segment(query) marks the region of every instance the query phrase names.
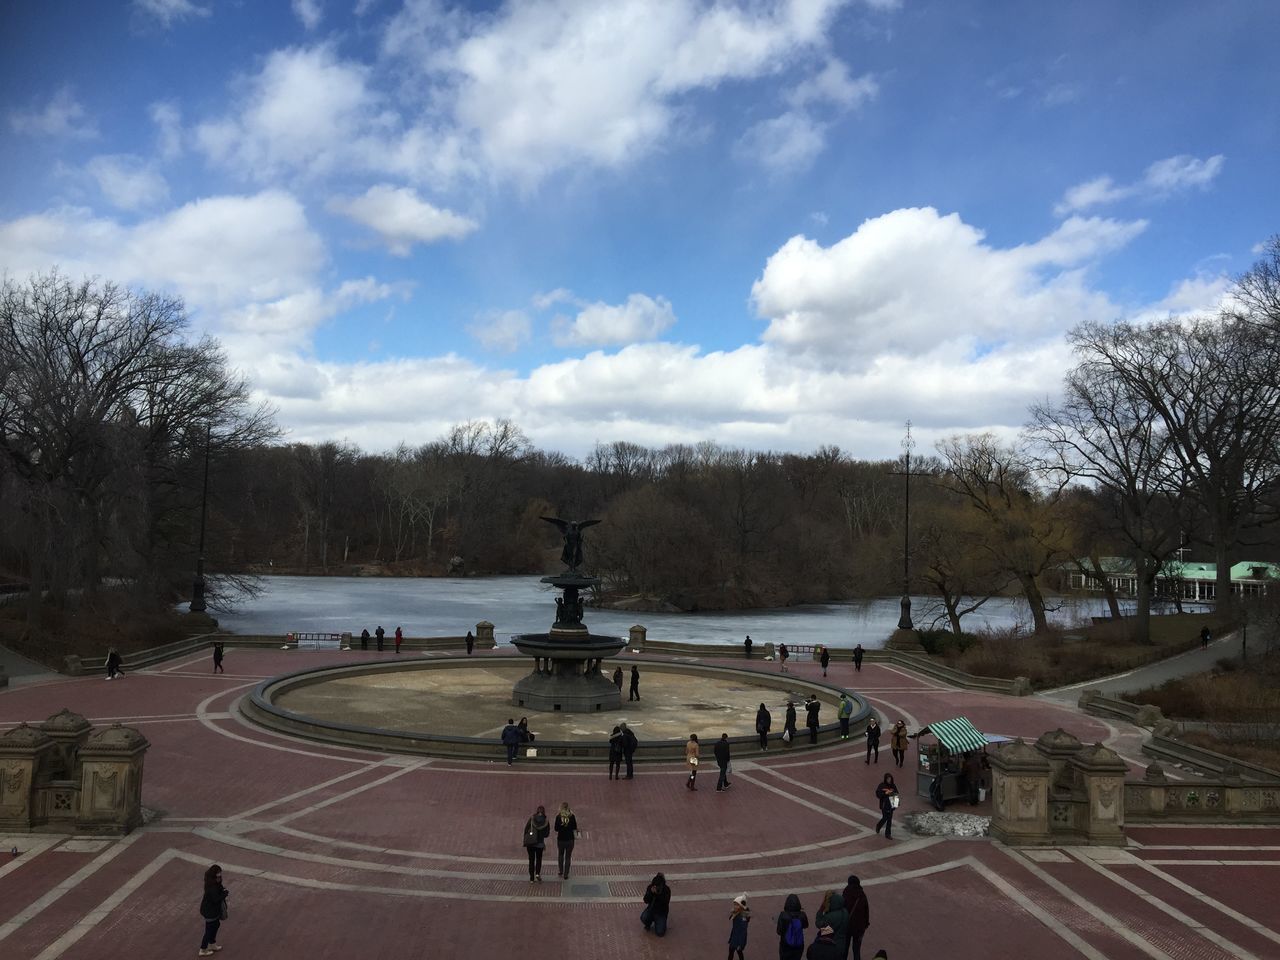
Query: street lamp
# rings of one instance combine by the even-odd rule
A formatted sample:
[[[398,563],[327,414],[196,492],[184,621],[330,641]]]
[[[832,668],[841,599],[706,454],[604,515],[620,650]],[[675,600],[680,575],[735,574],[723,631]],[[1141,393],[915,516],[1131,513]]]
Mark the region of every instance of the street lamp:
[[[911,436],[911,421],[906,422],[906,434],[902,442],[905,460],[904,481],[904,532],[903,555],[903,594],[900,602],[901,613],[897,628],[903,630],[914,630],[911,612],[909,561],[910,478],[911,474],[911,451],[915,444]]]
[[[207,608],[205,597],[204,560],[209,472],[211,426],[207,424],[206,433],[199,540],[198,555],[190,605],[190,612],[204,612]]]

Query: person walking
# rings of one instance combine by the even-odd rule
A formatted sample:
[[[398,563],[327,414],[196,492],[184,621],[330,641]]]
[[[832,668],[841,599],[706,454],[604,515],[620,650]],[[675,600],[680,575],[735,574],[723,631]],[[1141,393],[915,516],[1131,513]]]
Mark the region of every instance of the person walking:
[[[576,818],[567,801],[561,804],[555,820],[555,825],[557,844],[559,876],[563,879],[568,879],[575,841],[577,836],[578,826]]]
[[[686,785],[689,790],[696,791],[696,778],[699,759],[700,748],[697,735],[691,733],[685,749],[686,763],[689,769],[689,776]]]
[[[787,666],[786,666],[789,655],[788,649],[785,643],[780,643],[778,649],[778,653],[780,664],[780,672],[787,672]]]
[[[875,757],[875,761],[878,765],[878,752],[881,733],[881,729],[876,718],[872,716],[864,733],[866,740],[866,758],[865,762],[869,765],[872,761],[873,751]]]
[[[797,715],[793,701],[787,700],[784,722],[783,739],[784,744],[790,747],[795,738],[797,730],[796,726],[797,722]]]
[[[216,941],[222,920],[227,919],[227,904],[228,892],[222,882],[222,871],[219,865],[213,864],[204,873],[203,893],[200,905],[200,914],[204,921],[204,932],[198,954],[200,956],[210,956],[223,949]]]
[[[1212,639],[1211,632],[1207,624],[1202,627],[1200,634],[1202,649],[1207,649],[1208,646]]]
[[[638,666],[633,664],[630,673],[630,678],[628,702],[641,700],[639,691],[640,677]]]
[[[779,960],[802,960],[804,949],[804,931],[809,925],[808,918],[801,906],[798,895],[792,893],[786,897],[783,910],[778,916],[776,927],[779,940]]]
[[[820,662],[823,678],[827,677],[827,671],[830,661],[830,653],[828,647],[824,645],[822,648],[820,655]]]
[[[852,702],[845,692],[841,692],[837,715],[840,725],[840,740],[849,740],[850,720],[853,708]]]
[[[218,641],[213,644],[213,672],[218,673],[225,673],[223,666],[223,661],[225,653],[225,645],[223,641]]]
[[[885,773],[881,783],[874,791],[882,813],[880,821],[876,825],[876,832],[878,835],[883,826],[885,839],[891,839],[893,814],[901,800],[892,774]]]
[[[899,719],[891,730],[891,750],[896,766],[900,768],[904,766],[906,753],[909,746],[909,733],[905,721]]]
[[[500,739],[506,750],[506,761],[508,765],[512,765],[521,741],[521,733],[513,718],[509,718],[508,722],[501,732]]]
[[[546,840],[550,833],[551,825],[546,815],[544,806],[539,805],[532,816],[526,822],[523,833],[523,844],[527,852],[530,882],[541,882],[541,869]]]
[[[749,661],[752,656],[752,652],[753,642],[749,634],[745,636],[744,644],[745,656]]]
[[[760,750],[767,750],[768,735],[771,727],[771,713],[763,702],[759,706],[756,716],[755,724],[755,728],[759,738]]]
[[[624,680],[624,675],[621,666],[618,666],[615,670],[612,679],[620,694],[622,689]]]
[[[119,676],[123,678],[124,674],[122,668],[122,657],[114,646],[110,646],[106,661],[106,679],[112,680]]]
[[[747,943],[748,927],[751,916],[747,903],[746,894],[734,898],[730,914],[731,926],[728,942],[728,955],[727,960],[734,960],[735,952],[738,960],[744,960],[744,950]]]
[[[860,672],[863,660],[864,650],[860,643],[855,646],[852,658],[856,672]]]
[[[473,653],[475,644],[475,639],[473,633],[468,629],[465,639],[466,654],[470,657]]]
[[[720,740],[716,743],[713,752],[718,766],[719,774],[716,790],[720,792],[729,788],[730,784],[727,778],[729,773],[731,758],[730,744],[727,733],[722,733]]]
[[[369,646],[370,634],[366,627],[361,631],[361,649],[367,651]]]
[[[394,636],[394,650],[397,655],[399,655],[401,651],[401,647],[403,639],[403,633],[401,627],[397,625]]]
[[[621,779],[620,769],[623,758],[623,734],[620,726],[615,725],[609,738],[609,780]]]
[[[384,644],[385,630],[380,624],[375,631],[377,651],[381,653],[384,649]]]
[[[663,873],[659,872],[654,877],[644,893],[643,900],[646,906],[641,915],[641,921],[646,932],[652,928],[657,937],[664,937],[667,929],[671,896],[671,891]]]
[[[623,755],[626,767],[626,779],[633,779],[634,773],[633,765],[634,755],[638,747],[638,740],[633,732],[623,721],[620,725],[623,737],[622,742]]]
[[[818,731],[820,723],[819,718],[821,704],[815,695],[811,694],[805,705],[807,717],[807,726],[809,730],[811,744],[816,744],[818,737]]]
[[[817,921],[817,935],[805,954],[806,960],[843,960],[844,954],[837,941],[832,927]]]
[[[815,918],[815,922],[820,931],[824,927],[830,928],[836,952],[832,956],[837,960],[844,960],[846,955],[849,917],[842,895],[839,891],[833,890],[825,894]]]
[[[861,960],[861,945],[863,937],[869,925],[869,906],[865,892],[860,883],[860,878],[855,875],[850,875],[846,886],[842,892],[842,898],[845,905],[848,918],[847,923],[847,943],[846,956],[851,952],[853,960]]]

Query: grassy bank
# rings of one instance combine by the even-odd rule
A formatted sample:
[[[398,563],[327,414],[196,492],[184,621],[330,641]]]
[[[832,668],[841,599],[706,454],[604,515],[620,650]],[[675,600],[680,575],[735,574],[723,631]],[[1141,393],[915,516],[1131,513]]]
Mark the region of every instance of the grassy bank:
[[[1001,678],[1028,677],[1037,689],[1050,688],[1103,677],[1157,661],[1198,646],[1200,629],[1207,624],[1216,636],[1232,628],[1229,620],[1209,614],[1152,616],[1149,642],[1138,642],[1132,635],[1132,625],[1127,621],[1108,621],[1078,630],[1054,630],[1040,637],[1030,637],[1013,630],[959,635],[939,631],[922,636],[927,650],[953,667],[976,675]]]

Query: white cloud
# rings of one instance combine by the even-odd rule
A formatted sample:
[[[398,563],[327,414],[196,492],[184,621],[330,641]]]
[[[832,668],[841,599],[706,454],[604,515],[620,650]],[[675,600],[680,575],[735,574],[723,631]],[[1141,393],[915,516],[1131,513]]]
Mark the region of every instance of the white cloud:
[[[157,150],[161,159],[166,161],[176,159],[183,151],[183,140],[181,111],[177,104],[171,101],[158,101],[151,104],[148,113],[156,128]]]
[[[323,17],[323,5],[321,0],[291,0],[291,4],[294,14],[308,31],[314,30],[320,23]]]
[[[335,198],[327,204],[328,209],[340,213],[378,233],[392,254],[403,257],[408,256],[415,243],[432,243],[445,239],[460,239],[475,231],[478,225],[474,220],[435,206],[421,199],[413,189],[380,184],[368,189],[362,196],[350,198]]]
[[[806,111],[789,111],[781,115],[758,123],[746,131],[734,147],[735,155],[741,160],[759,164],[775,175],[800,172],[808,168],[825,147],[826,125],[815,120]]]
[[[751,293],[757,312],[769,321],[764,342],[821,366],[867,368],[883,355],[922,356],[946,343],[955,360],[984,355],[1008,343],[1033,343],[1083,320],[1113,318],[1118,309],[1104,296],[1088,288],[1080,265],[1122,245],[1146,227],[1146,223],[1074,218],[1037,242],[1003,250],[985,244],[983,233],[954,215],[942,216],[931,208],[901,209],[864,222],[854,233],[827,248],[803,236],[792,237],[768,260]]]
[[[1110,176],[1104,175],[1070,188],[1054,209],[1060,215],[1130,198],[1150,199],[1162,199],[1175,193],[1194,188],[1207,189],[1222,170],[1226,156],[1219,154],[1203,160],[1187,155],[1178,155],[1154,162],[1146,170],[1140,180],[1124,185],[1117,185]]]
[[[663,297],[652,298],[644,294],[632,293],[624,304],[612,305],[598,302],[587,305],[571,320],[566,317],[558,317],[553,323],[553,335],[557,345],[610,345],[655,339],[674,324],[676,319],[671,304]]]
[[[10,112],[10,125],[16,133],[39,136],[62,137],[74,139],[91,139],[98,135],[96,123],[87,114],[85,109],[75,97],[70,87],[62,87],[44,107],[25,112]]]
[[[143,14],[154,18],[166,28],[176,21],[194,17],[207,17],[211,14],[208,8],[194,3],[189,0],[133,0],[134,8]]]
[[[820,72],[797,85],[788,95],[788,102],[795,108],[802,108],[815,104],[830,104],[846,109],[853,109],[876,97],[879,92],[879,84],[873,76],[868,74],[855,78],[850,76],[847,65],[835,58],[830,58]]]
[[[168,198],[169,190],[166,179],[140,157],[129,155],[101,155],[93,158],[88,162],[86,169],[95,180],[107,201],[117,208],[130,211],[154,207]]]
[[[536,293],[531,299],[533,306],[539,310],[545,310],[558,303],[565,302],[574,302],[573,292],[565,288],[557,288],[552,291]],[[1257,250],[1261,251],[1261,244]]]
[[[517,310],[508,310],[483,314],[468,325],[468,331],[485,349],[510,353],[530,341],[532,334],[532,324],[530,319],[524,312]]]
[[[1078,101],[1082,95],[1080,89],[1076,84],[1064,83],[1056,83],[1049,87],[1040,100],[1043,106],[1050,107],[1062,106]]]

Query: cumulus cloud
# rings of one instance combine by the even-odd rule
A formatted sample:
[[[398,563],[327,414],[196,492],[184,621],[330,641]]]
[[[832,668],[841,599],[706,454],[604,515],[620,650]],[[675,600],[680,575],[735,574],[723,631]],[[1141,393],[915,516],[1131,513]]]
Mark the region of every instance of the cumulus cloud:
[[[563,288],[557,288],[551,291],[536,293],[531,299],[533,306],[539,310],[545,310],[561,302],[573,302],[575,298],[570,290]]]
[[[156,128],[157,152],[162,160],[172,160],[180,156],[183,150],[182,121],[181,112],[177,104],[171,101],[157,101],[149,106],[149,115]]]
[[[735,156],[741,160],[756,163],[775,174],[797,173],[808,168],[825,147],[827,125],[816,120],[804,111],[790,111],[760,122],[749,128],[734,146]]]
[[[129,155],[101,155],[93,158],[87,164],[86,170],[96,181],[105,199],[117,208],[130,211],[154,207],[168,198],[169,188],[165,178],[140,157]]]
[[[655,339],[675,323],[676,318],[670,303],[663,297],[652,298],[644,294],[632,293],[624,304],[614,305],[598,302],[585,306],[574,318],[558,317],[553,321],[552,329],[555,342],[560,346],[581,345],[608,345]]]
[[[340,213],[378,233],[390,252],[397,256],[407,257],[415,243],[429,244],[446,239],[461,239],[476,230],[478,225],[475,221],[445,209],[438,208],[420,198],[412,188],[379,184],[368,189],[362,196],[350,198],[335,198],[328,203],[328,209]]]
[[[133,0],[133,6],[138,12],[159,22],[162,26],[167,28],[175,22],[192,17],[208,17],[211,11],[206,7],[187,0]]]
[[[323,6],[320,0],[291,0],[292,10],[307,31],[316,29],[323,18]]]
[[[1207,189],[1225,165],[1225,155],[1218,154],[1203,160],[1187,155],[1178,155],[1154,162],[1146,170],[1140,179],[1128,184],[1118,184],[1108,175],[1100,176],[1070,188],[1054,209],[1060,215],[1126,199],[1162,199],[1176,193],[1196,188]]]
[[[815,104],[830,104],[847,109],[852,109],[876,97],[879,92],[879,83],[870,73],[856,78],[851,77],[847,65],[837,58],[830,58],[821,71],[797,85],[787,96],[788,102],[795,108],[803,108]]]
[[[1146,227],[1146,223],[1073,218],[1039,241],[1007,249],[989,247],[982,232],[953,214],[944,216],[932,208],[900,209],[862,223],[855,232],[827,248],[803,236],[793,237],[769,258],[751,293],[755,308],[768,321],[764,342],[820,365],[866,369],[879,355],[921,356],[946,342],[957,360],[987,353],[1003,344],[1035,341],[1083,320],[1112,318],[1117,309],[1106,297],[1089,288],[1080,265],[1124,244]]]
[[[13,130],[21,134],[78,139],[91,139],[98,135],[96,124],[76,98],[70,87],[62,87],[46,105],[27,111],[10,112],[10,123]]]
[[[505,310],[486,313],[476,318],[467,328],[469,333],[486,349],[494,351],[511,353],[530,341],[532,334],[532,323],[527,314],[518,310]]]

